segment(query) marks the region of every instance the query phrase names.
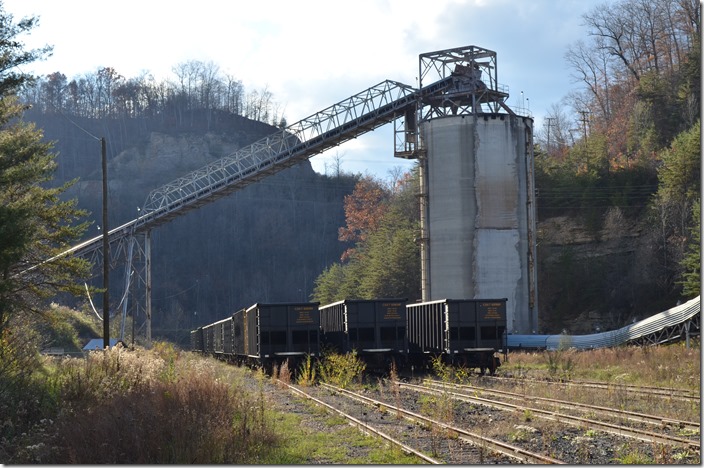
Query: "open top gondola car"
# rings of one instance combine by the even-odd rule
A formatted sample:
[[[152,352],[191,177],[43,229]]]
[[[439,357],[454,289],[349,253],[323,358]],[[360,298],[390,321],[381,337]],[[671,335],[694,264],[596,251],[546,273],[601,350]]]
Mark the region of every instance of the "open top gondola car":
[[[197,352],[203,353],[204,349],[203,336],[203,326],[198,328],[190,332],[190,339],[191,347],[192,351]]]
[[[214,342],[215,336],[215,323],[211,323],[202,327],[203,342],[203,353],[207,355],[215,355],[215,346]]]
[[[449,364],[465,366],[469,368],[479,368],[483,374],[487,369],[492,375],[500,365],[500,359],[495,355],[500,349],[505,351],[506,309],[507,299],[445,299],[408,305],[407,312],[409,351],[409,358],[412,364],[423,367],[429,366],[431,358],[439,356]]]
[[[405,359],[407,349],[406,328],[406,299],[390,298],[388,299],[358,300],[347,299],[320,307],[320,317],[325,345],[340,353],[347,353],[354,350],[369,365],[386,369],[392,360],[396,360],[397,364],[402,364]]]
[[[233,348],[233,341],[232,318],[231,316],[216,322],[210,326],[213,330],[213,352],[218,358],[228,360],[232,356]]]
[[[285,303],[271,304],[257,303],[243,311],[236,312],[233,317],[235,341],[240,340],[240,332],[242,337],[240,342],[246,360],[269,369],[288,360],[291,367],[296,366],[308,355],[316,358],[320,353],[320,326],[319,303],[314,302],[304,303]],[[239,349],[237,343],[234,348]],[[238,318],[241,313],[243,318]]]

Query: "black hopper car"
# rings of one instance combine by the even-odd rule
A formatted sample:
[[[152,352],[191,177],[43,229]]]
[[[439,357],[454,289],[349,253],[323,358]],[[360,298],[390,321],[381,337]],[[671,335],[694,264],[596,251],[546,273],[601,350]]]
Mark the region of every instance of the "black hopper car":
[[[215,323],[191,331],[191,345],[193,350],[234,362],[270,368],[288,360],[290,369],[295,369],[302,360],[308,357],[319,358],[325,349],[345,354],[354,351],[372,369],[387,370],[392,360],[400,370],[412,366],[416,369],[431,368],[432,360],[438,357],[447,364],[479,369],[481,373],[494,373],[502,362],[495,354],[501,350],[506,351],[506,299],[447,299],[422,303],[407,304],[406,299],[345,300],[322,306],[315,302],[265,304],[257,303]]]
[[[347,299],[320,307],[320,319],[324,343],[327,348],[342,354],[355,351],[360,359],[373,369],[388,370],[391,362],[395,361],[397,366],[402,366],[406,359],[407,347],[406,322],[406,299],[391,298],[391,299],[357,300]]]
[[[470,368],[478,368],[482,374],[488,370],[492,376],[501,363],[496,354],[500,349],[506,352],[506,307],[507,299],[465,299],[461,300],[446,299],[422,303],[409,304],[406,311],[408,326],[409,358],[411,364],[420,367],[428,367],[433,357],[441,357],[445,363]]]
[[[191,343],[194,350],[215,356],[221,359],[238,363],[259,366],[269,369],[288,360],[292,365],[296,365],[307,356],[316,357],[320,355],[320,332],[319,303],[285,303],[271,304],[257,303],[246,309],[239,310],[229,317],[191,332]]]

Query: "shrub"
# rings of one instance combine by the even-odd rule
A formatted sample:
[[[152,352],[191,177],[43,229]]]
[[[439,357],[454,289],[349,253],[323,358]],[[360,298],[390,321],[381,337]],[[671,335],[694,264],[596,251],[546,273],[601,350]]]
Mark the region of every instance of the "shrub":
[[[41,369],[41,359],[37,351],[40,342],[39,337],[32,329],[30,317],[16,316],[7,327],[0,327],[0,461],[6,462],[12,458],[20,438],[49,414],[56,405],[47,387],[46,378]]]
[[[65,359],[57,362],[55,370],[49,380],[60,407],[47,430],[34,432],[34,439],[23,440],[13,462],[99,464],[135,463],[184,464],[201,463],[256,464],[265,459],[269,450],[277,445],[277,438],[265,419],[263,392],[247,391],[241,381],[234,378],[234,370],[218,362],[190,355],[182,355],[170,345],[155,345],[153,351],[138,349],[133,351],[117,348],[92,353],[85,359]]]
[[[341,354],[333,352],[326,354],[318,366],[320,379],[325,382],[345,389],[356,377],[361,376],[366,368],[366,364],[358,358],[356,351],[354,349],[351,353]]]

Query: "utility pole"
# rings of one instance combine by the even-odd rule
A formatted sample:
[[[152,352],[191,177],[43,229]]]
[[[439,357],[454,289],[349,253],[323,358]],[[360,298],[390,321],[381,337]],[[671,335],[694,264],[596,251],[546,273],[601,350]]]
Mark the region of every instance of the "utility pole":
[[[585,139],[587,136],[588,129],[587,124],[589,120],[590,111],[584,110],[586,111],[579,111],[579,112],[582,116],[581,121],[583,125],[583,135]]]
[[[548,156],[550,153],[550,130],[554,120],[556,120],[556,118],[552,117],[548,117],[546,118],[547,122],[547,150]]]
[[[109,332],[109,266],[110,256],[108,234],[108,214],[107,203],[108,193],[107,174],[106,143],[105,138],[101,136],[102,178],[102,214],[103,234],[102,238],[103,242],[103,287],[105,290],[103,296],[103,344],[104,349],[108,349],[110,345]]]

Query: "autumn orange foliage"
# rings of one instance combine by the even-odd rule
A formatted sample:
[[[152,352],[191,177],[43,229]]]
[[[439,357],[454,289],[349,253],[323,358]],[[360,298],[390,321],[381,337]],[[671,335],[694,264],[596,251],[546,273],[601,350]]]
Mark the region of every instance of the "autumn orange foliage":
[[[388,201],[391,194],[384,186],[382,182],[368,175],[361,178],[350,195],[345,196],[344,203],[346,226],[339,228],[338,239],[343,242],[349,242],[355,244],[365,241],[367,236],[377,228],[388,208]],[[341,257],[342,262],[348,260],[355,250],[353,246],[344,251]]]

